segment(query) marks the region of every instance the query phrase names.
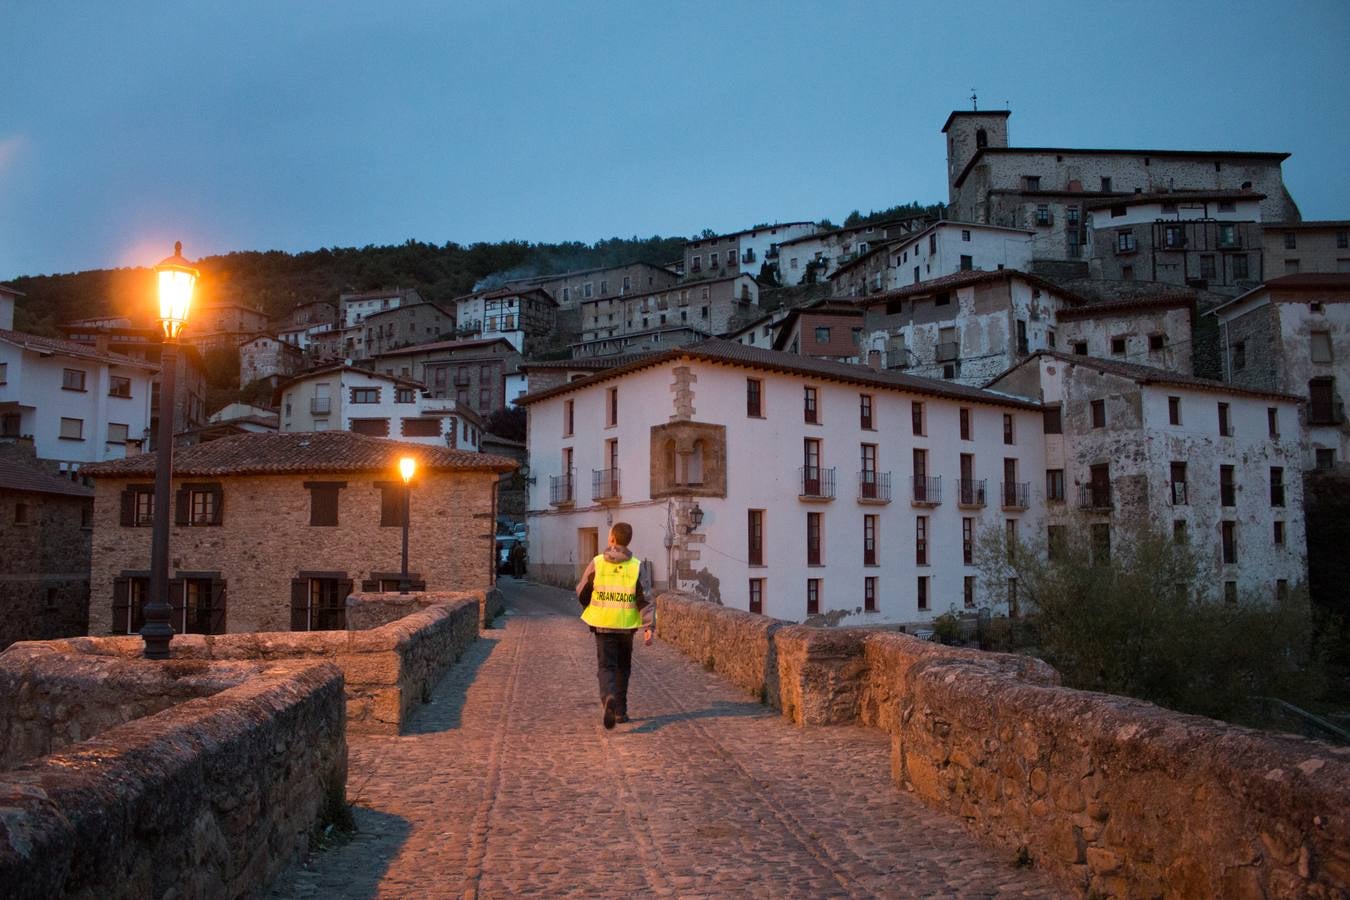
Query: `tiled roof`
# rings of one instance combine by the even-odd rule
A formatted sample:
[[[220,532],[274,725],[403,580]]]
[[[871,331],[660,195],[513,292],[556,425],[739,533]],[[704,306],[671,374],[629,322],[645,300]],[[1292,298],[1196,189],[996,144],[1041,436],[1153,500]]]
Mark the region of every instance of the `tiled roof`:
[[[995,270],[976,270],[959,272],[856,299],[860,305],[868,306],[913,296],[922,296],[987,282],[1006,280],[1016,277],[1044,290],[1056,293],[1069,303],[1080,304],[1085,302],[1081,296],[1041,277],[1014,269],[1005,269]]]
[[[1244,158],[1267,159],[1282,161],[1292,155],[1287,152],[1249,151],[1215,151],[1093,148],[1035,147],[985,147],[977,150],[954,182],[954,186],[959,188],[970,171],[984,154],[1065,154],[1213,158]]]
[[[1038,404],[947,381],[910,375],[888,370],[875,370],[865,365],[846,363],[753,347],[717,338],[710,338],[700,342],[644,356],[629,363],[574,381],[525,395],[515,400],[518,405],[536,402],[657,365],[684,358],[803,376],[809,378],[841,382],[968,401],[1040,409]]]
[[[259,474],[288,474],[396,471],[398,460],[406,455],[416,459],[419,467],[436,471],[477,470],[508,472],[516,469],[516,462],[505,457],[361,435],[344,431],[243,434],[175,450],[173,460],[174,476],[213,476]],[[81,473],[97,478],[150,477],[154,475],[157,453],[148,453],[115,461],[84,466]]]
[[[360,375],[419,389],[424,389],[425,385],[418,381],[390,375],[373,370],[343,363],[335,363],[302,372],[278,383],[274,393],[273,406],[280,406],[277,398],[286,387],[319,376],[337,372],[352,372]]]
[[[0,292],[15,296],[25,296],[27,295],[7,284],[0,283]]]
[[[523,362],[521,366],[521,371],[532,371],[554,369],[563,370],[586,369],[599,370],[612,368],[616,366],[629,363],[646,356],[657,351],[650,351],[601,357],[572,358],[561,360],[539,360]]]
[[[1090,319],[1137,310],[1150,310],[1189,307],[1195,306],[1196,300],[1194,293],[1167,292],[1149,297],[1132,297],[1115,300],[1089,303],[1085,305],[1062,310],[1057,315],[1057,320],[1064,321]]]
[[[1350,273],[1342,272],[1323,272],[1321,273],[1306,273],[1290,274],[1271,279],[1265,282],[1264,287],[1275,290],[1303,290],[1350,289]]]
[[[482,338],[473,340],[445,341],[412,345],[376,354],[375,359],[420,353],[432,351],[447,351],[451,352],[485,347],[499,342],[506,344],[512,352],[517,352],[506,338]]]
[[[1300,402],[1303,398],[1293,395],[1244,387],[1217,380],[1197,377],[1144,365],[1094,357],[1069,354],[1056,351],[1042,350],[1033,355],[1053,358],[1071,364],[1114,374],[1130,379],[1142,385],[1154,384],[1175,386],[1194,389],[1295,402]],[[990,383],[1004,377],[1001,375]]]
[[[120,354],[107,351],[99,351],[87,345],[67,340],[40,336],[16,331],[0,330],[0,341],[43,354],[57,354],[111,364],[144,369],[151,371],[159,371],[157,365]]]
[[[0,490],[80,497],[93,497],[92,489],[64,478],[57,477],[17,461],[9,459],[0,459]]]
[[[1233,189],[1231,190],[1180,190],[1129,194],[1115,198],[1106,199],[1087,204],[1087,209],[1100,209],[1115,206],[1148,203],[1174,203],[1201,200],[1263,200],[1267,195],[1249,190]]]

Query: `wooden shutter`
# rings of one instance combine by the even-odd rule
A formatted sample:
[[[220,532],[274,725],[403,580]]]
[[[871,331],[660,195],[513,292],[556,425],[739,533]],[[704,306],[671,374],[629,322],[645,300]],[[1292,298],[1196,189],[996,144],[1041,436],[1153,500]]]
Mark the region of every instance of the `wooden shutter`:
[[[113,583],[112,621],[110,628],[111,633],[118,634],[128,634],[130,630],[130,580],[125,577],[116,577]]]
[[[135,526],[136,502],[136,491],[128,487],[121,492],[120,525],[124,527],[130,527]]]
[[[180,487],[175,496],[175,524],[179,526],[186,526],[190,524],[190,514],[191,512],[190,495],[189,489]]]
[[[291,631],[309,631],[309,579],[303,578],[296,578],[291,580]]]
[[[210,613],[209,634],[223,634],[227,632],[226,606],[226,583],[219,579],[212,579],[211,583],[210,604]]]
[[[211,489],[214,496],[214,507],[212,525],[219,526],[223,524],[223,487],[219,484],[214,484]]]
[[[385,527],[402,527],[402,515],[403,485],[390,482],[376,483],[381,491],[381,517],[380,526]]]
[[[168,581],[169,604],[171,609],[170,620],[176,634],[186,633],[188,629],[185,622],[186,600],[185,594],[186,582],[181,578],[173,578]]]

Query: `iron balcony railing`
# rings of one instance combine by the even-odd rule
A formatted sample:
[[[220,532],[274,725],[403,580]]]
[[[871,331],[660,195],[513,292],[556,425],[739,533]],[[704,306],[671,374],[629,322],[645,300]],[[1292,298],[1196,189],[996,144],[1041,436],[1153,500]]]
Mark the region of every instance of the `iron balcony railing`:
[[[804,466],[799,468],[800,497],[804,498],[817,499],[835,499],[835,467],[826,468],[815,466]]]
[[[1109,483],[1097,483],[1079,486],[1079,507],[1083,509],[1113,509],[1113,503],[1111,487]]]
[[[1029,482],[1001,482],[1002,505],[1003,509],[1025,509],[1029,507]]]
[[[875,502],[891,502],[891,472],[879,472],[872,470],[861,470],[859,474],[859,500]]]
[[[974,508],[986,506],[986,480],[961,479],[957,481],[958,491],[958,505],[962,507],[969,507]]]
[[[620,469],[614,469],[592,470],[592,499],[597,501],[617,499],[620,495]]]
[[[1172,505],[1188,505],[1187,482],[1170,482],[1170,499]]]
[[[916,475],[911,477],[912,487],[912,501],[913,505],[934,506],[941,504],[941,476],[928,476]]]
[[[559,505],[570,504],[574,502],[574,469],[565,474],[550,477],[550,505]]]
[[[331,398],[327,397],[312,397],[310,403],[310,411],[312,415],[325,415],[331,413]]]

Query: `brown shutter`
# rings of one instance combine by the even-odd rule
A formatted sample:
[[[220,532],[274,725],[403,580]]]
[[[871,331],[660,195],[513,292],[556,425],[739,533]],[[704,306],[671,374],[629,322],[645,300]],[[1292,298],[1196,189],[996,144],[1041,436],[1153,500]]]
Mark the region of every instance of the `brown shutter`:
[[[109,632],[116,634],[127,634],[130,630],[130,616],[129,579],[125,577],[116,577],[113,584],[112,620]]]
[[[128,487],[122,491],[120,501],[121,505],[120,510],[120,525],[124,527],[130,527],[135,525],[136,497],[136,493],[132,488]]]
[[[402,492],[404,488],[401,484],[387,483],[382,483],[378,485],[381,491],[381,517],[380,526],[385,527],[402,527]]]
[[[185,599],[185,580],[181,578],[171,578],[168,582],[169,604],[171,609],[170,620],[175,634],[185,633],[189,630],[186,626],[185,619],[186,604]]]
[[[212,491],[214,495],[214,514],[211,524],[218,526],[223,525],[223,498],[224,494],[222,486],[218,484],[213,486]]]
[[[190,492],[185,488],[180,488],[176,493],[175,498],[176,502],[175,507],[175,524],[179,526],[187,526],[190,522]]]
[[[227,630],[226,607],[226,582],[214,578],[211,583],[209,634],[224,634]]]
[[[309,579],[301,578],[296,578],[291,580],[291,631],[309,631]]]

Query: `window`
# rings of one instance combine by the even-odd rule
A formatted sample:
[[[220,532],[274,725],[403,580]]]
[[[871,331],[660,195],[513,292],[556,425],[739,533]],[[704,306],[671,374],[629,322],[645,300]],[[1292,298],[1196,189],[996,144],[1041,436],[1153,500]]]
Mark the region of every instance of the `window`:
[[[748,517],[747,540],[748,564],[752,566],[762,566],[764,558],[763,552],[764,542],[764,510],[757,510],[753,509],[748,511]]]
[[[1101,192],[1112,192],[1112,181],[1111,177],[1103,176],[1101,178]]]
[[[911,405],[912,431],[914,435],[919,436],[925,435],[925,412],[923,402],[913,401]]]
[[[964,576],[963,583],[963,597],[964,609],[975,609],[975,576]]]
[[[1072,343],[1072,353],[1076,355],[1087,355],[1088,351],[1088,345],[1086,341],[1077,341]]]
[[[807,615],[814,615],[819,614],[820,608],[821,578],[809,578],[807,581]]]
[[[207,576],[181,577],[171,582],[170,590],[172,610],[172,625],[178,633],[221,634],[226,633],[225,608],[225,585],[215,572]]]
[[[959,264],[960,271],[973,271],[973,256],[963,254],[960,255]]]
[[[860,394],[860,427],[865,430],[874,430],[873,415],[873,397],[869,394]]]
[[[1188,503],[1187,488],[1187,464],[1183,461],[1171,461],[1170,466],[1170,498],[1173,505],[1184,505]]]
[[[1326,470],[1334,468],[1335,464],[1335,450],[1330,448],[1317,448],[1315,451],[1315,466],[1317,469]]]
[[[1121,230],[1116,232],[1116,250],[1118,254],[1133,253],[1137,248],[1135,235],[1132,230]]]
[[[925,611],[929,609],[929,582],[930,576],[918,576],[916,582],[916,588],[917,606],[920,611]]]
[[[877,576],[866,576],[864,579],[864,602],[863,606],[865,612],[873,612],[877,611]]]
[[[124,572],[114,580],[113,610],[111,631],[115,634],[137,634],[144,626],[144,607],[148,601],[150,582],[149,576]]]
[[[1111,353],[1114,355],[1123,355],[1126,353],[1127,345],[1126,337],[1121,336],[1111,338]]]
[[[819,424],[819,420],[817,404],[817,389],[813,387],[804,387],[804,422],[811,424]]]
[[[1178,519],[1173,521],[1173,541],[1177,544],[1183,544],[1187,542],[1187,525],[1185,520]]]
[[[746,388],[747,417],[763,417],[762,396],[762,381],[758,379],[746,379]]]
[[[1106,523],[1095,523],[1090,526],[1090,539],[1092,554],[1092,565],[1097,566],[1104,566],[1109,564],[1110,560],[1111,544],[1110,525]]]
[[[608,284],[607,280],[600,280],[600,287],[599,289],[601,297],[607,295],[608,291]]]
[[[1270,505],[1273,507],[1283,507],[1285,504],[1285,491],[1283,477],[1283,467],[1270,467]]]
[[[764,581],[766,580],[762,578],[753,578],[749,580],[749,612],[762,615],[763,611]]]
[[[618,414],[618,387],[608,389],[607,396],[606,411],[607,413],[606,426],[616,426]]]
[[[1063,469],[1046,469],[1046,499],[1050,502],[1065,502],[1065,481]]]
[[[1285,546],[1285,525],[1284,521],[1278,520],[1273,523],[1273,544],[1276,546]]]
[[[928,246],[928,250],[930,254],[936,252],[936,234],[929,234]]]
[[[1225,507],[1236,507],[1235,492],[1235,467],[1231,465],[1220,465],[1220,474],[1221,505]]]
[[[352,418],[349,424],[350,430],[354,433],[380,437],[387,437],[389,433],[389,418]]]
[[[587,282],[583,284],[583,294],[584,298],[591,298],[593,295],[593,282]],[[697,262],[698,258],[696,256],[695,261],[696,262],[695,269],[697,269]]]
[[[864,515],[863,542],[863,565],[868,566],[874,566],[878,565],[877,556],[877,535],[878,515]]]
[[[915,546],[916,556],[916,565],[928,566],[928,516],[917,516],[916,521],[916,542]]]
[[[1049,226],[1052,222],[1048,204],[1037,204],[1035,212],[1035,224],[1039,226]]]
[[[1024,191],[1040,191],[1040,176],[1024,176]]]
[[[1007,557],[1011,563],[1016,557],[1017,541],[1017,519],[1005,519],[1005,534]]]
[[[61,417],[59,437],[64,440],[83,440],[83,419]]]
[[[1335,402],[1335,379],[1330,377],[1320,377],[1309,380],[1309,395],[1308,420],[1310,424],[1338,424],[1341,417],[1338,403]]]
[[[129,426],[126,424],[109,422],[108,427],[108,433],[107,442],[117,444],[125,444],[129,436]]]
[[[1315,363],[1331,363],[1333,359],[1331,336],[1329,331],[1313,331],[1310,335],[1310,343],[1311,361]]]
[[[395,393],[395,402],[401,404],[410,404],[416,401],[415,391],[411,388],[396,388]]]
[[[109,397],[131,398],[131,382],[130,378],[118,376],[110,376]],[[0,364],[0,383],[4,382],[3,373],[3,366]]]
[[[223,520],[223,492],[220,484],[185,484],[178,490],[176,524],[180,526],[191,526],[196,527],[221,525]]]
[[[64,390],[79,391],[85,391],[86,374],[83,370],[71,369],[63,369],[63,382],[62,386]]]
[[[1016,327],[1017,353],[1021,355],[1026,355],[1029,351],[1027,328],[1027,323],[1023,320],[1017,320]]]
[[[1178,426],[1182,424],[1181,411],[1181,398],[1177,396],[1168,396],[1168,402],[1169,424]]]
[[[1222,551],[1224,564],[1235,564],[1237,560],[1236,535],[1236,521],[1226,520],[1221,523]]]
[[[1062,434],[1062,408],[1058,405],[1044,407],[1043,413],[1043,432],[1046,434]]]
[[[1200,257],[1200,277],[1208,281],[1216,280],[1217,275],[1216,261],[1213,254],[1202,254]]]
[[[1051,562],[1061,561],[1065,558],[1067,546],[1067,526],[1061,525],[1047,525],[1047,560]]]
[[[1103,428],[1106,426],[1106,418],[1105,403],[1104,399],[1097,399],[1090,402],[1092,429]]]
[[[338,525],[338,495],[340,490],[346,486],[346,482],[305,482],[303,486],[310,491],[311,512],[309,526],[320,527],[333,527]]]
[[[823,514],[817,512],[807,513],[807,564],[811,566],[822,566],[822,528]]]
[[[826,344],[830,342],[831,338],[831,329],[827,326],[817,326],[814,330],[815,341],[819,344]]]
[[[1134,280],[1134,269],[1133,265],[1123,265],[1121,271],[1121,279],[1125,281],[1130,281]]]
[[[7,370],[8,362],[0,362],[0,385],[7,384]]]
[[[1224,581],[1224,597],[1225,603],[1232,605],[1236,605],[1238,601],[1237,581]]]
[[[1164,334],[1152,334],[1148,336],[1148,348],[1150,352],[1164,351],[1166,345],[1166,339]]]
[[[400,420],[400,429],[403,437],[440,437],[442,432],[442,426],[439,419],[416,418],[408,417]],[[447,438],[455,434],[455,421],[452,417],[449,428],[446,432]]]
[[[16,502],[14,509],[14,525],[25,525],[29,524],[29,511],[28,504],[24,502]]]
[[[1163,243],[1164,249],[1180,249],[1186,245],[1185,231],[1184,226],[1178,225],[1164,225]]]
[[[351,388],[351,403],[356,404],[371,404],[379,402],[380,388]]]
[[[1344,231],[1336,232],[1336,245],[1337,249],[1345,249],[1350,248],[1350,233]]]
[[[974,565],[974,519],[970,517],[962,517],[962,537],[963,563],[966,565]]]
[[[1247,254],[1239,254],[1232,257],[1233,273],[1234,279],[1241,280],[1245,280],[1249,278],[1249,266]]]
[[[968,441],[971,440],[971,417],[969,408],[959,408],[959,419],[960,439]]]
[[[1245,341],[1238,341],[1231,344],[1232,370],[1235,372],[1242,371],[1245,367]]]
[[[563,404],[563,437],[573,436],[574,426],[574,401],[570,400],[565,400]]]
[[[1283,234],[1283,245],[1284,249],[1296,249],[1296,233],[1292,231],[1285,231]]]
[[[1273,438],[1278,438],[1280,434],[1278,420],[1278,408],[1271,407],[1267,409],[1268,427],[1269,436]]]
[[[1014,419],[1012,414],[1005,413],[1002,417],[1003,421],[1003,443],[1006,445],[1014,445]]]
[[[301,573],[301,577],[292,580],[291,631],[346,630],[346,599],[352,591],[352,581],[343,573]]]
[[[1219,428],[1219,434],[1222,436],[1233,436],[1233,431],[1230,416],[1230,407],[1228,403],[1220,401],[1217,405]]]

